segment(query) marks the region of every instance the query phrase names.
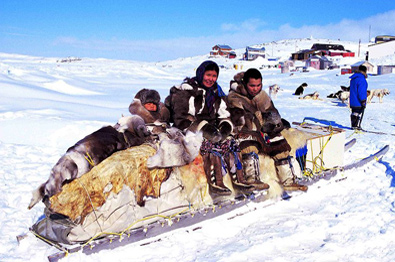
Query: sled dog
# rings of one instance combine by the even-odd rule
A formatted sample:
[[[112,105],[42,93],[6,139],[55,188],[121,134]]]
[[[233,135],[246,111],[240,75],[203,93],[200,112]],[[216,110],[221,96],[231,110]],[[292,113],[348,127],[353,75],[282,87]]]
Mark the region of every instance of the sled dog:
[[[305,89],[308,85],[307,83],[304,83],[300,85],[296,90],[294,94],[294,95],[298,95],[298,96],[302,95]]]
[[[317,91],[311,94],[308,94],[302,97],[299,97],[299,99],[307,99],[316,100],[320,100],[319,95],[319,94]]]
[[[280,89],[280,86],[276,84],[269,86],[269,96],[272,98],[276,98],[277,94]]]
[[[388,89],[384,88],[385,89],[376,89],[368,90],[367,93],[367,103],[371,103],[372,98],[377,97],[379,98],[379,102],[382,103],[383,97],[390,94],[390,91]]]

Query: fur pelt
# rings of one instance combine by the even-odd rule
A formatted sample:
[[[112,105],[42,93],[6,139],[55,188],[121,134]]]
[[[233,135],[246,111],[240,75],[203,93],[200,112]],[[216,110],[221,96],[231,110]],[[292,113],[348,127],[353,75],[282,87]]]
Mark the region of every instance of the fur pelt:
[[[166,130],[166,133],[159,134],[159,147],[156,154],[147,160],[147,168],[155,168],[174,167],[183,166],[190,163],[198,156],[200,147],[203,140],[202,132],[195,133],[188,131],[185,136],[179,129],[173,127]]]
[[[45,197],[50,197],[61,191],[63,185],[81,176],[91,170],[93,166],[98,164],[115,152],[134,146],[143,144],[150,134],[146,128],[144,121],[140,116],[129,116],[127,117],[122,117],[115,126],[106,126],[85,137],[79,141],[73,146],[69,148],[52,169],[48,180],[33,191],[33,196],[28,208],[32,208],[34,205]]]

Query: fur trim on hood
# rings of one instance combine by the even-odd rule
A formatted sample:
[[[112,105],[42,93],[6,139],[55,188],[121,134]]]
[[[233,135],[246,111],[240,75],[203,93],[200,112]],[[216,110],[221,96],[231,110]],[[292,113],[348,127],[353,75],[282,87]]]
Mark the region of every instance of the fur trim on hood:
[[[234,76],[234,80],[231,80],[230,85],[230,89],[236,91],[236,92],[245,96],[249,96],[249,95],[245,86],[243,82],[244,72],[240,72]]]
[[[139,99],[143,105],[148,103],[152,103],[157,105],[159,107],[160,97],[159,93],[155,90],[150,89],[146,89],[144,88],[137,93],[134,98],[137,99]]]

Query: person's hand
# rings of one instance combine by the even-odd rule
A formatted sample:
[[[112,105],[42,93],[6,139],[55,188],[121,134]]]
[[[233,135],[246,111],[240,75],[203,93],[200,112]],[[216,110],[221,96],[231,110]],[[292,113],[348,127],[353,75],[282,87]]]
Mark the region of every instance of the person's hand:
[[[219,130],[213,125],[209,124],[205,124],[201,129],[201,130],[203,133],[203,137],[208,140],[215,143],[219,142],[221,140],[222,136]]]
[[[364,101],[361,101],[361,105],[363,109],[366,108],[366,100],[362,100]]]

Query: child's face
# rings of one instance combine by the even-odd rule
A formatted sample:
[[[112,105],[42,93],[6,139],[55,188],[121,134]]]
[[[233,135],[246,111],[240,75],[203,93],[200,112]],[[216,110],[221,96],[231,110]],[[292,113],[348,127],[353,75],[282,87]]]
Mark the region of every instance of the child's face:
[[[147,103],[143,105],[145,106],[144,107],[149,111],[156,111],[157,109],[157,108],[156,104],[152,103]]]

